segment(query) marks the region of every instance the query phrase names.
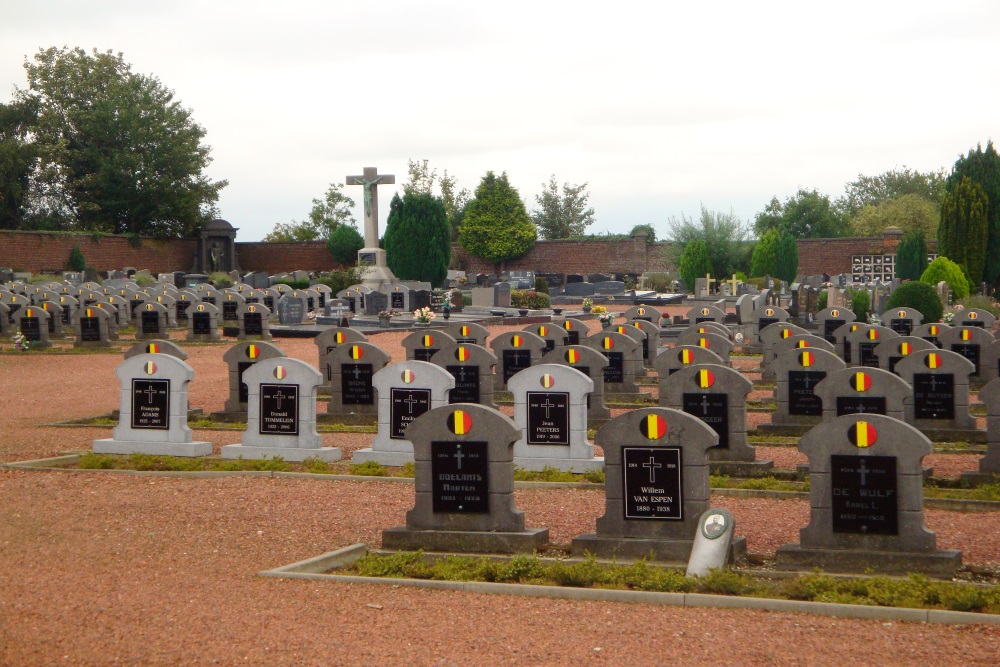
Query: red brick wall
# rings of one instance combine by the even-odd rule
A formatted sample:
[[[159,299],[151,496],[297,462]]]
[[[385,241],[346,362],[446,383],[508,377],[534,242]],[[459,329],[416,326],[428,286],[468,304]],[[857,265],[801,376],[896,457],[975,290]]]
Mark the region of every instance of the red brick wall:
[[[329,271],[338,265],[333,259],[325,243],[321,241],[264,243],[258,242],[236,243],[236,251],[240,266],[244,272],[257,271],[264,271],[272,275],[281,272],[288,272],[296,270],[315,271]]]
[[[647,245],[644,237],[620,241],[592,240],[576,241],[570,240],[540,241],[522,258],[505,262],[499,268],[470,255],[456,243],[452,247],[452,264],[472,275],[479,273],[492,273],[496,271],[524,269],[544,273],[578,274],[599,273],[636,273],[665,271],[670,268],[662,255],[669,244],[659,243]]]
[[[87,234],[28,232],[0,230],[0,266],[38,273],[45,269],[65,269],[74,245],[79,245],[88,266],[104,271],[130,266],[139,269],[149,269],[153,274],[177,270],[186,271],[191,269],[197,241],[193,239],[164,239],[142,238],[138,248],[133,247],[127,238],[119,236],[105,236],[93,237]]]
[[[824,239],[801,239],[796,242],[799,256],[798,274],[807,275],[851,273],[851,256],[855,254],[895,254],[898,243],[898,237],[888,235],[884,237],[871,237]],[[928,243],[928,253],[936,253],[936,242]]]

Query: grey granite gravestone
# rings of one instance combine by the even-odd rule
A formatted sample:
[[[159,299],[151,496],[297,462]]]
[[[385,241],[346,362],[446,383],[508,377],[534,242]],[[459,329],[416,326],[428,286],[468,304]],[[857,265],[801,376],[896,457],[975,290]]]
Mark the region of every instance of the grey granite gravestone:
[[[219,299],[216,304],[220,309],[223,323],[234,323],[239,319],[237,314],[239,307],[245,303],[245,298],[237,292],[227,289],[220,293]]]
[[[994,336],[986,329],[976,326],[955,326],[941,332],[938,338],[938,342],[942,349],[948,350],[958,353],[973,363],[975,370],[970,379],[980,381],[989,379],[989,365],[984,356],[995,340]]]
[[[164,306],[167,312],[167,328],[175,328],[178,326],[176,314],[176,298],[170,294],[159,293],[152,296],[150,299]],[[114,303],[116,302],[109,296],[109,302]]]
[[[377,316],[381,312],[386,312],[390,310],[390,295],[377,291],[373,291],[366,295],[365,301],[364,312],[365,316]]]
[[[978,471],[966,471],[962,473],[961,480],[976,484],[1000,481],[1000,378],[995,378],[986,384],[979,392],[979,400],[986,406],[986,428],[987,440],[985,456],[979,460]]]
[[[923,520],[923,478],[922,459],[933,451],[931,442],[915,428],[901,421],[880,415],[855,414],[835,418],[812,429],[799,441],[799,448],[809,459],[811,514],[809,524],[800,530],[800,543],[782,545],[776,552],[779,569],[810,570],[817,568],[833,572],[865,572],[873,570],[883,574],[921,573],[941,577],[952,577],[961,563],[961,551],[935,549],[935,534],[927,529]]]
[[[13,314],[13,329],[21,333],[34,349],[45,349],[51,347],[48,323],[50,316],[47,311],[36,306],[29,306],[20,307]]]
[[[772,362],[775,357],[791,349],[798,349],[813,348],[822,349],[835,354],[835,346],[821,337],[809,334],[796,333],[785,338],[780,338],[771,345],[769,357]],[[761,367],[761,380],[774,380],[775,375],[772,363]],[[782,333],[792,333],[786,330]]]
[[[914,328],[922,324],[923,316],[917,309],[902,307],[897,307],[882,313],[881,318],[882,325],[891,329],[901,336],[910,336]]]
[[[248,386],[247,428],[240,443],[222,447],[221,456],[225,458],[263,459],[281,456],[287,461],[300,462],[308,458],[317,458],[324,461],[335,461],[341,458],[340,448],[322,447],[322,439],[316,430],[316,405],[317,389],[322,382],[321,374],[309,364],[293,358],[279,357],[258,362],[243,373],[243,382]]]
[[[728,338],[716,333],[713,331],[709,331],[702,333],[697,333],[693,332],[685,333],[678,337],[674,347],[685,346],[695,346],[710,350],[719,356],[725,366],[731,366],[730,356],[734,345]]]
[[[592,554],[600,558],[636,559],[649,558],[659,561],[684,562],[688,560],[699,524],[698,519],[708,509],[709,485],[708,449],[718,444],[718,436],[709,426],[692,416],[670,408],[655,407],[629,411],[611,420],[596,433],[595,442],[604,449],[606,512],[596,520],[596,531],[573,538],[571,549],[575,555]],[[735,538],[730,558],[745,551],[745,538]]]
[[[685,316],[690,323],[695,324],[706,322],[716,322],[724,325],[726,317],[725,311],[715,306],[701,306],[690,309]]]
[[[818,334],[830,342],[836,345],[837,341],[835,333],[838,329],[844,325],[855,321],[856,317],[853,312],[843,307],[830,307],[820,310],[816,315],[816,321],[818,329]]]
[[[589,377],[593,383],[593,389],[587,400],[587,413],[588,423],[601,423],[610,418],[611,414],[604,400],[604,374],[603,370],[608,364],[607,357],[593,349],[582,345],[570,345],[550,351],[543,355],[541,360],[541,364],[560,364],[569,366]]]
[[[301,297],[288,294],[284,294],[278,300],[276,307],[279,323],[283,325],[301,324],[305,317],[305,299]]]
[[[596,350],[608,358],[608,365],[604,370],[605,394],[638,394],[639,390],[635,383],[635,378],[645,374],[639,341],[629,335],[609,330],[604,330],[585,340],[582,344]]]
[[[901,336],[894,338],[888,338],[879,343],[875,348],[874,353],[878,360],[879,368],[895,373],[895,366],[901,359],[915,351],[935,349],[937,346],[923,338],[915,336]]]
[[[663,384],[668,376],[685,367],[698,364],[713,364],[725,366],[725,362],[714,352],[709,349],[698,346],[680,345],[664,352],[657,357],[655,367],[658,377],[658,383]]]
[[[516,425],[505,415],[494,409],[477,405],[456,404],[433,409],[420,416],[407,430],[406,436],[413,441],[415,472],[415,506],[406,514],[406,526],[383,530],[381,546],[385,549],[421,550],[435,552],[513,553],[534,551],[544,546],[549,540],[547,529],[525,529],[523,513],[515,506],[513,475],[514,471],[513,446],[519,435]]]
[[[643,320],[658,325],[662,316],[661,312],[649,306],[641,305],[631,307],[625,311],[624,316],[626,321]]]
[[[951,328],[949,325],[940,323],[930,323],[921,325],[915,328],[911,334],[913,336],[920,337],[932,343],[936,346],[939,346],[939,342],[938,337],[945,331]]]
[[[224,405],[224,410],[219,413],[213,413],[213,418],[229,421],[246,421],[250,392],[250,387],[245,378],[246,372],[259,362],[270,359],[282,358],[287,356],[283,350],[272,344],[264,342],[242,342],[231,347],[223,355],[223,360],[226,364],[228,369],[228,397]]]
[[[519,332],[504,332],[493,337],[489,344],[498,360],[498,365],[494,378],[494,391],[501,391],[506,389],[508,380],[519,371],[539,363],[545,346],[545,341],[534,333],[521,331]]]
[[[565,286],[563,294],[565,296],[578,297],[592,297],[595,293],[595,287],[593,283],[587,282],[571,282]]]
[[[570,366],[543,363],[521,371],[509,381],[508,386],[514,398],[514,421],[522,433],[514,446],[514,462],[516,466],[532,471],[540,471],[547,466],[563,471],[581,473],[591,470],[600,470],[603,466],[603,458],[594,457],[594,447],[587,439],[587,400],[593,389],[593,381],[586,375]]]
[[[110,334],[110,320],[112,316],[109,311],[99,308],[88,307],[79,311],[73,323],[75,336],[74,347],[87,348],[111,347]]]
[[[567,345],[578,345],[590,335],[589,327],[586,322],[573,318],[553,318],[551,324],[564,330],[567,336]]]
[[[121,310],[117,307],[109,302],[94,302],[93,307],[108,312],[109,316],[107,321],[108,327],[108,333],[110,340],[114,341],[120,338],[118,333],[119,325],[123,312],[128,310],[127,306]]]
[[[374,374],[373,380],[378,402],[378,430],[371,447],[353,452],[352,461],[359,463],[372,461],[391,466],[401,466],[414,461],[413,444],[406,435],[409,425],[428,410],[447,405],[448,394],[455,385],[454,377],[444,369],[428,362],[409,360],[389,365]]]
[[[621,324],[619,325],[613,325],[602,330],[602,333],[609,331],[615,332],[629,337],[636,341],[639,345],[641,363],[640,367],[636,369],[636,379],[646,377],[646,368],[652,368],[657,350],[657,345],[658,341],[650,341],[647,332],[640,328],[629,324]],[[653,346],[651,353],[650,346]]]
[[[855,330],[848,333],[845,337],[845,350],[850,349],[851,353],[851,359],[847,364],[853,366],[879,367],[879,360],[874,351],[883,341],[898,338],[899,334],[887,327],[875,325],[860,324]]]
[[[490,334],[490,330],[480,324],[469,322],[465,323],[453,322],[447,322],[442,330],[454,338],[458,344],[459,343],[480,345],[485,347]]]
[[[997,318],[987,310],[975,308],[967,308],[962,310],[956,311],[952,326],[972,326],[985,329],[987,331],[991,331]]]
[[[1000,377],[1000,340],[996,340],[990,343],[983,352],[983,362],[985,366],[985,375],[983,379],[987,381]]]
[[[212,442],[193,441],[191,429],[187,426],[188,408],[188,386],[194,375],[193,369],[183,360],[164,354],[142,354],[124,360],[115,371],[120,384],[120,413],[118,425],[114,428],[112,438],[95,440],[92,447],[95,454],[142,454],[190,457],[211,455],[213,448]]]
[[[754,384],[738,371],[723,366],[711,364],[697,364],[683,367],[669,376],[659,386],[659,405],[680,410],[696,417],[710,426],[719,436],[718,445],[708,450],[713,474],[723,474],[739,476],[762,476],[773,468],[773,461],[757,461],[755,449],[747,441],[746,410],[746,398]]]
[[[346,344],[358,342],[367,342],[368,338],[363,333],[348,327],[336,327],[322,330],[313,340],[317,347],[318,357],[318,367],[324,378],[324,382],[320,389],[330,391],[331,379],[334,371],[332,366],[329,362],[329,355],[339,346]]]
[[[429,361],[434,354],[445,347],[453,346],[457,343],[453,337],[439,329],[425,329],[415,331],[404,337],[401,343],[406,352],[406,360]]]
[[[744,341],[744,350],[756,349],[762,353],[761,368],[763,372],[771,368],[775,356],[774,347],[779,340],[790,338],[797,335],[807,335],[810,331],[789,322],[778,322],[767,326],[760,332],[760,345],[756,348]]]
[[[63,310],[61,306],[54,301],[45,300],[36,304],[50,315],[47,324],[50,339],[60,339],[64,337],[63,324]]]
[[[754,340],[763,347],[762,331],[768,326],[777,322],[787,322],[790,316],[787,311],[778,307],[765,304],[755,309],[751,314],[751,321],[753,325]]]
[[[430,362],[443,368],[455,378],[455,385],[449,393],[448,404],[463,403],[477,404],[495,408],[494,397],[494,374],[498,361],[496,356],[487,348],[474,344],[459,343],[442,348],[431,357]]]
[[[0,301],[0,338],[9,338],[13,335],[11,322],[9,316],[10,309],[8,305]]]
[[[735,521],[733,516],[727,509],[712,509],[707,511],[700,517],[698,528],[686,571],[688,577],[708,575],[713,569],[723,568],[728,563],[732,539],[735,529]]]
[[[411,299],[410,304],[414,311],[424,308],[429,308],[431,305],[431,292],[428,290],[411,290],[410,295]]]
[[[731,340],[732,336],[731,330],[723,324],[713,321],[707,321],[698,323],[692,323],[688,325],[678,333],[678,337],[687,335],[711,332]]]
[[[220,312],[217,307],[209,303],[197,303],[188,308],[188,332],[185,340],[191,342],[197,341],[208,342],[220,340],[219,322]]]
[[[391,363],[391,356],[372,343],[361,341],[335,346],[324,358],[324,366],[329,369],[326,378],[329,382],[330,399],[327,405],[327,414],[343,417],[351,415],[378,415],[378,402],[374,384],[374,375]]]
[[[850,367],[831,373],[816,385],[814,392],[821,400],[823,407],[823,420],[827,421],[848,414],[879,414],[902,420],[905,415],[905,403],[912,399],[912,387],[898,376],[884,369],[863,367]]]
[[[625,283],[618,281],[602,281],[594,284],[595,294],[600,295],[619,295],[625,293]]]
[[[237,340],[256,340],[269,341],[273,338],[269,330],[270,322],[270,310],[262,304],[244,302],[238,306],[236,312],[238,329]]]
[[[382,310],[394,310],[400,312],[411,312],[416,309],[410,307],[410,288],[401,284],[391,286],[388,296],[388,308],[382,308]]]
[[[771,426],[780,428],[795,425],[811,425],[822,421],[824,405],[820,397],[815,394],[815,386],[830,374],[846,368],[845,363],[833,353],[816,348],[799,349],[795,348],[783,353],[775,358],[773,364],[776,380],[775,394],[776,407],[771,419]],[[768,430],[767,425],[760,425],[757,430]]]
[[[906,403],[906,421],[926,434],[943,431],[953,434],[964,431],[969,438],[982,434],[976,430],[976,421],[971,415],[969,409],[969,378],[974,370],[973,364],[958,353],[944,350],[914,351],[896,364],[896,373],[913,388],[912,399]]]
[[[556,326],[547,322],[539,324],[531,324],[526,326],[521,330],[537,335],[545,341],[545,346],[543,350],[543,354],[548,352],[556,348],[564,346],[568,344],[568,333],[562,327]]]
[[[146,301],[139,308],[133,309],[133,323],[136,340],[159,339],[167,337],[168,312],[165,305],[153,301]]]
[[[64,326],[72,326],[77,316],[79,309],[79,303],[77,299],[67,294],[60,294],[56,300],[62,308],[62,317]]]
[[[172,341],[164,339],[157,339],[138,342],[125,351],[124,355],[124,359],[130,359],[135,356],[143,354],[165,354],[186,361],[187,357],[187,353],[182,348]]]
[[[662,340],[663,329],[656,323],[645,320],[639,319],[627,321],[627,325],[638,329],[646,334],[646,343],[648,350],[648,360],[647,367],[652,369],[655,365],[655,358],[663,349],[663,338]]]

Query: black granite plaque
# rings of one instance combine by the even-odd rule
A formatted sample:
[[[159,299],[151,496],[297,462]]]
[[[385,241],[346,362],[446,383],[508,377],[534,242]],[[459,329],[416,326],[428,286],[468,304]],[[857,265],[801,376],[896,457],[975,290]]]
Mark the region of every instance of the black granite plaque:
[[[237,368],[239,385],[238,394],[238,401],[244,404],[248,402],[249,392],[249,388],[243,380],[244,372],[249,368],[253,366],[255,362],[237,362]]]
[[[788,409],[790,415],[815,416],[822,416],[823,409],[822,400],[813,392],[817,383],[826,377],[826,372],[820,371],[788,371],[788,394],[789,402]]]
[[[567,330],[568,345],[579,345],[580,337],[580,332],[576,330]]]
[[[38,317],[24,317],[20,319],[20,330],[24,337],[29,341],[40,341],[41,337],[40,322]]]
[[[477,344],[477,340],[474,338],[456,338],[456,344],[465,344],[472,345]]]
[[[405,297],[404,293],[400,292],[391,292],[390,295],[390,307],[393,309],[405,309],[405,303],[404,301]]]
[[[431,395],[431,389],[414,389],[392,388],[390,398],[391,407],[390,412],[390,439],[405,439],[405,431],[409,424],[421,415],[430,409]]]
[[[196,312],[192,314],[192,330],[194,335],[210,335],[212,331],[211,328],[211,315],[206,312]]]
[[[274,312],[275,301],[274,297],[270,295],[263,296],[263,302],[266,307],[272,312]]]
[[[202,298],[202,302],[212,304],[212,305],[216,305],[216,298],[213,296],[203,296]]]
[[[824,321],[824,326],[823,337],[828,341],[832,343],[836,343],[836,338],[833,333],[840,327],[846,324],[846,320],[838,319],[828,319]]]
[[[449,442],[431,441],[432,492],[432,509],[434,513],[489,513],[489,487],[488,442]]]
[[[728,448],[729,443],[728,410],[728,394],[712,393],[684,393],[682,399],[682,411],[697,417],[711,427],[719,436],[718,448]]]
[[[981,320],[967,320],[962,323],[961,327],[962,326],[969,326],[981,328],[985,328],[985,322]]]
[[[847,533],[867,535],[898,535],[898,504],[896,458],[888,456],[831,455],[832,516],[834,533]]]
[[[951,350],[957,353],[972,362],[975,367],[975,374],[978,375],[980,370],[980,345],[977,343],[956,343],[951,345]]]
[[[244,334],[258,336],[263,335],[262,318],[260,313],[244,313]]]
[[[695,321],[696,325],[697,323],[708,322],[714,322],[716,318],[710,317],[696,317]]]
[[[169,409],[170,381],[166,379],[132,379],[132,405],[131,428],[136,429],[148,429],[169,430]]]
[[[100,331],[100,319],[96,317],[80,317],[80,334],[82,342],[98,342],[101,340]]]
[[[140,299],[133,299],[129,301],[130,311],[134,313],[134,312],[138,311],[145,302],[144,300]],[[93,301],[89,301],[84,305],[92,305]]]
[[[852,362],[852,347],[851,342],[845,339],[843,343],[844,355],[843,357],[845,362],[850,365]]]
[[[604,351],[609,361],[609,365],[604,368],[604,379],[605,383],[619,384],[624,383],[624,353],[620,352],[616,352]]]
[[[155,311],[142,311],[141,316],[141,322],[142,332],[145,334],[157,334],[161,333],[160,324],[160,314]]]
[[[240,304],[235,301],[225,301],[222,305],[222,319],[225,321],[238,321],[237,310]]]
[[[886,415],[886,397],[854,396],[838,396],[836,399],[836,415],[839,416],[850,414],[873,414]]]
[[[778,318],[763,317],[759,319],[758,330],[758,335],[765,328],[771,324],[778,322]]]
[[[527,445],[570,445],[570,417],[569,394],[565,392],[527,392],[526,400],[527,404]]]
[[[352,297],[347,297],[346,299],[348,303],[349,308],[353,314],[357,312],[356,299]]]
[[[450,365],[445,368],[455,379],[455,387],[449,392],[449,404],[460,403],[480,403],[480,384],[479,367],[471,365]]]
[[[528,350],[520,350],[508,349],[502,351],[502,359],[504,382],[506,383],[517,373],[531,366],[531,352]]]
[[[890,372],[895,373],[895,368],[898,362],[905,358],[901,356],[890,356],[888,359],[888,368]]]
[[[414,348],[414,359],[416,360],[429,362],[431,358],[438,350],[438,348]]]
[[[878,358],[875,353],[875,349],[879,343],[876,342],[862,342],[858,344],[859,362],[861,366],[879,368],[879,363]]]
[[[63,307],[61,313],[61,317],[63,324],[70,324],[72,316],[72,309],[67,305]]]
[[[186,321],[188,318],[188,309],[192,304],[192,302],[185,300],[179,300],[175,303],[176,309],[176,317],[178,321]]]
[[[677,447],[622,447],[622,459],[624,506],[624,519],[683,520],[683,506],[681,449]]]
[[[954,419],[955,413],[954,379],[953,374],[947,373],[934,374],[930,373],[918,373],[913,375],[913,395],[914,415],[915,419],[934,419],[949,420]]]
[[[554,349],[555,345],[555,339],[546,339],[545,344],[542,350],[542,354],[546,353]]]
[[[358,363],[341,363],[341,383],[342,403],[346,405],[373,405],[375,400],[375,394],[372,382],[374,368],[372,364]]]
[[[890,319],[890,328],[901,336],[909,336],[912,331],[912,320],[908,318],[901,319]]]
[[[47,326],[50,336],[55,333],[55,326],[57,318],[50,312],[50,316],[48,320]]]
[[[260,417],[259,434],[298,435],[299,431],[298,414],[298,398],[299,386],[288,384],[271,384],[261,383],[260,388]]]
[[[372,252],[360,252],[358,256],[358,266],[375,266],[377,262],[376,257],[376,253]]]

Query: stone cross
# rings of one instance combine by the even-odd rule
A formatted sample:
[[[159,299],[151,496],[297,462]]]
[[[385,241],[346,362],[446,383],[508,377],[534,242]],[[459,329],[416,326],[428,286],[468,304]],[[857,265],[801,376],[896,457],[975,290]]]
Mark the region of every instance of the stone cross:
[[[346,185],[359,185],[363,186],[364,210],[364,239],[366,248],[378,248],[378,207],[377,188],[378,184],[395,184],[395,175],[377,175],[377,168],[371,167],[365,167],[362,175],[346,176]]]
[[[705,280],[706,278],[706,285],[707,293],[711,295],[711,289],[712,291],[711,285],[716,282],[715,279],[712,279],[710,273],[706,273]]]
[[[730,283],[732,289],[731,294],[732,296],[736,296],[738,287],[740,281],[737,279],[735,273],[730,280],[725,282]]]

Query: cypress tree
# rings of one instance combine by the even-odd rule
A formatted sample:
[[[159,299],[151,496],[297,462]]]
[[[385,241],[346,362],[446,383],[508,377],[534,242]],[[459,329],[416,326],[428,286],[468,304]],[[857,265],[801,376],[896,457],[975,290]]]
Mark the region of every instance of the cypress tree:
[[[923,231],[919,229],[914,229],[904,236],[898,247],[896,255],[896,275],[899,279],[918,281],[928,266],[926,245]]]
[[[680,258],[678,270],[686,288],[689,292],[693,292],[696,279],[712,273],[712,262],[708,247],[702,239],[695,239],[687,244]]]
[[[397,193],[392,200],[384,238],[387,265],[399,279],[426,281],[439,286],[445,279],[450,259],[451,239],[451,229],[443,202],[429,193],[406,193],[401,200]]]
[[[968,177],[982,188],[987,198],[987,208],[986,213],[988,232],[983,248],[985,255],[983,275],[981,279],[994,284],[1000,277],[1000,156],[990,140],[984,150],[981,144],[957,160],[947,180],[946,188],[948,193],[954,193],[964,177]],[[963,263],[958,260],[953,258],[955,262]]]
[[[970,279],[975,286],[984,279],[984,269],[986,260],[989,229],[987,216],[988,198],[983,188],[968,177],[963,177],[954,189],[946,193],[942,201],[941,223],[939,227],[938,244],[939,254],[947,257],[957,264],[965,266]]]
[[[776,229],[771,229],[762,235],[754,246],[751,261],[751,276],[756,277],[776,274],[777,268],[776,246],[781,233]]]
[[[779,278],[789,283],[793,282],[797,273],[798,263],[798,256],[797,245],[794,237],[789,232],[783,232],[780,236],[775,247],[776,259],[776,268],[775,275]]]

